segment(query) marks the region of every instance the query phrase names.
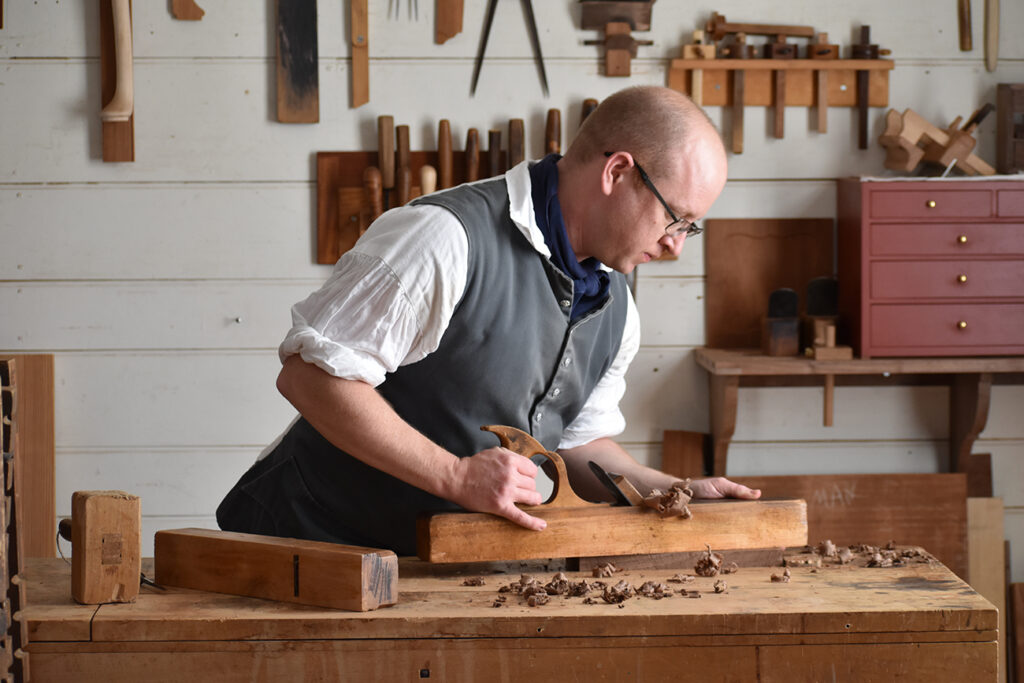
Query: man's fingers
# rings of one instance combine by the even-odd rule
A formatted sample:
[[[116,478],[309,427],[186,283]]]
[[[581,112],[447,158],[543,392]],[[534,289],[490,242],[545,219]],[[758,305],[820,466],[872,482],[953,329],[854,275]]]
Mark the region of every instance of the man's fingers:
[[[530,515],[512,505],[511,509],[503,510],[501,514],[513,522],[531,530],[540,531],[546,528],[547,524],[545,520]]]

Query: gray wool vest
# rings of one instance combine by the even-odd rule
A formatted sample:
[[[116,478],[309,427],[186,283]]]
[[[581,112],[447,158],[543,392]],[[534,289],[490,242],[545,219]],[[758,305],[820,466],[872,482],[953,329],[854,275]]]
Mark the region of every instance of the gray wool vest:
[[[607,300],[583,317],[571,323],[572,280],[535,251],[509,217],[508,189],[503,177],[420,198],[415,203],[435,204],[452,212],[465,228],[470,247],[466,288],[436,351],[418,362],[398,368],[377,388],[401,417],[426,436],[461,458],[498,444],[494,435],[480,431],[481,424],[504,424],[528,431],[551,451],[558,446],[563,431],[576,416],[618,352],[626,317],[628,292],[623,275],[613,272]],[[415,554],[415,517],[422,511],[456,509],[454,505],[368,466],[331,445],[301,418],[272,452],[247,472],[218,509],[218,520],[236,530],[388,548],[405,555]],[[261,529],[243,528],[246,517],[266,516],[273,522]]]

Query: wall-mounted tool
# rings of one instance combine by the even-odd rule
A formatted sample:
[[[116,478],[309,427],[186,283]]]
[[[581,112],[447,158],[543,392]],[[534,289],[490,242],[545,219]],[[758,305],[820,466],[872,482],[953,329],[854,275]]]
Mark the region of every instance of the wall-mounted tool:
[[[693,43],[684,45],[682,49],[682,58],[690,60],[709,60],[715,58],[716,48],[714,44],[706,44],[705,39],[705,31],[698,29],[693,32]],[[691,99],[698,105],[703,105],[703,70],[698,68],[690,70],[690,87]]]
[[[973,132],[993,107],[989,104],[975,112],[963,127],[958,129],[962,117],[957,117],[945,131],[934,125],[909,108],[901,114],[891,109],[886,116],[886,128],[878,142],[887,149],[885,168],[907,172],[914,171],[921,162],[929,162],[946,169],[954,166],[968,175],[995,175],[995,169],[971,152],[977,144]]]
[[[100,115],[102,123],[102,154],[104,162],[134,162],[134,107],[132,21],[130,0],[100,0],[101,83],[103,108]]]
[[[194,0],[172,0],[172,14],[175,19],[196,21],[201,20],[205,13],[203,9],[198,6]]]
[[[553,108],[548,110],[547,115],[545,133],[545,154],[561,154],[561,127],[560,110]]]
[[[453,186],[453,171],[452,166],[453,162],[452,141],[449,119],[440,119],[438,129],[438,169],[439,185],[440,189],[446,189]]]
[[[591,98],[587,98],[582,102],[580,124],[598,107],[598,100]]]
[[[383,210],[391,209],[390,192],[394,187],[395,181],[395,146],[394,117],[389,115],[380,115],[378,119],[378,167],[380,171],[383,191]]]
[[[815,86],[816,90],[815,105],[817,109],[817,128],[819,133],[827,133],[828,93],[829,83],[828,70],[820,69],[815,72],[816,80]],[[808,58],[816,60],[834,60],[839,58],[839,45],[828,44],[828,36],[825,32],[816,34],[815,42],[807,47]]]
[[[746,96],[745,87],[745,71],[741,69],[732,70],[733,81],[732,86],[731,135],[731,149],[734,154],[741,154],[743,150],[744,122],[744,109]],[[728,47],[728,57],[734,59],[746,59],[748,55],[745,32],[735,34],[733,44]]]
[[[524,160],[525,158],[524,120],[516,118],[509,121],[508,162],[509,168],[512,168]]]
[[[997,122],[996,145],[997,149],[996,166],[999,173],[1008,174],[1024,171],[1024,83],[999,83],[997,87]]]
[[[995,71],[998,61],[999,33],[1000,0],[985,0],[985,55],[986,69],[989,73]]]
[[[865,70],[858,70],[856,76],[858,123],[858,145],[860,149],[868,149],[868,129],[867,112],[869,105],[869,72]],[[889,50],[881,50],[878,45],[870,43],[870,26],[861,26],[860,35],[861,42],[852,46],[852,55],[854,59],[871,60],[877,60],[881,54],[889,55]]]
[[[969,51],[973,50],[972,37],[971,12],[971,0],[958,0],[958,22],[959,46],[961,51]]]
[[[467,182],[473,182],[479,179],[479,136],[477,128],[470,128],[467,132],[467,136],[464,157],[465,155],[466,177]]]
[[[487,161],[488,177],[494,177],[505,172],[501,162],[502,158],[501,150],[502,144],[502,132],[498,129],[492,129],[488,131],[488,140]]]
[[[604,30],[604,39],[583,41],[585,45],[603,45],[605,49],[605,75],[613,77],[629,76],[631,72],[631,59],[637,57],[637,46],[642,45],[652,45],[654,41],[633,39],[631,31],[650,31],[651,19],[651,10],[654,0],[629,0],[613,2],[602,0],[581,0],[581,27],[585,30]]]
[[[786,69],[781,69],[773,71],[773,106],[774,118],[773,133],[775,138],[784,138],[784,123],[786,100]],[[769,42],[764,45],[764,57],[768,59],[783,59],[790,60],[796,58],[796,45],[786,42],[786,35],[778,35],[775,42]]]
[[[436,0],[435,33],[435,44],[442,44],[462,31],[463,17],[463,8],[464,0]]]
[[[528,32],[538,70],[543,93],[545,97],[549,96],[548,83],[539,38],[536,22],[532,6],[532,0],[521,0],[522,6],[526,20]],[[471,82],[470,94],[474,96],[486,50],[487,44],[496,6],[498,0],[488,0],[484,24]]]
[[[436,191],[437,175],[436,169],[432,166],[425,164],[420,168],[420,185],[421,195],[431,194]]]
[[[369,65],[368,48],[369,44],[368,25],[368,0],[350,0],[350,33],[351,55],[351,107],[356,108],[365,104],[369,101]]]
[[[276,80],[277,88],[277,119],[283,123],[315,123],[319,121],[317,14],[316,0],[277,0],[277,23],[276,32],[277,54]]]

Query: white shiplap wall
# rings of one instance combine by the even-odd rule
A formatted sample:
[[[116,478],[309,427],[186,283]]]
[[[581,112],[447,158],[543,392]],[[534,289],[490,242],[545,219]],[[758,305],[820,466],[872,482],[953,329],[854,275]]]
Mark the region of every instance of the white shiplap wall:
[[[355,111],[348,107],[347,18],[343,0],[319,1],[320,124],[280,125],[274,119],[273,0],[208,2],[199,23],[173,21],[166,2],[135,2],[136,163],[107,165],[100,161],[98,12],[94,2],[6,2],[0,50],[0,351],[56,354],[58,514],[68,514],[74,489],[121,488],[143,496],[145,553],[152,553],[152,532],[160,528],[213,525],[213,509],[228,487],[293,415],[275,391],[276,346],[289,325],[288,307],[318,285],[330,269],[314,264],[315,152],[375,147],[375,116],[387,113],[410,125],[413,149],[432,147],[438,118],[450,118],[457,149],[468,128],[503,127],[511,116],[526,119],[530,156],[541,156],[544,113],[552,106],[563,110],[564,140],[572,139],[584,97],[604,97],[626,84],[665,83],[667,61],[713,9],[733,20],[812,25],[847,46],[861,22],[872,25],[874,40],[894,52],[889,103],[944,123],[994,99],[995,83],[1024,81],[1024,44],[1009,39],[1024,25],[1023,4],[1004,2],[1000,69],[990,75],[983,67],[981,9],[975,8],[974,52],[958,51],[955,8],[924,0],[866,0],[855,5],[799,0],[767,5],[749,0],[714,5],[663,0],[654,7],[653,46],[642,48],[630,79],[605,79],[596,48],[583,46],[576,1],[535,1],[553,96],[542,98],[518,3],[499,3],[478,95],[467,95],[485,2],[466,2],[464,32],[441,47],[433,44],[433,2],[419,2],[419,21],[387,19],[384,0],[370,2],[371,103]],[[747,389],[740,393],[739,423],[730,455],[730,473],[937,472],[947,458],[946,392],[939,387],[839,388],[834,428],[821,427],[821,389]],[[630,423],[622,439],[638,458],[657,464],[663,429],[707,430],[706,378],[692,360],[692,348],[703,344],[703,262],[698,242],[677,261],[643,266],[637,284],[645,344],[632,369],[624,408]],[[833,177],[882,172],[882,149],[857,150],[853,110],[831,109],[827,135],[813,132],[808,110],[787,110],[785,140],[770,139],[766,111],[747,109],[745,154],[731,158],[730,182],[710,217],[827,217],[835,215]],[[1015,580],[1024,580],[1024,388],[996,386],[988,426],[975,451],[993,453],[997,493],[1005,498]],[[979,155],[994,160],[994,122],[982,127]],[[873,135],[880,133],[882,110],[872,110]]]

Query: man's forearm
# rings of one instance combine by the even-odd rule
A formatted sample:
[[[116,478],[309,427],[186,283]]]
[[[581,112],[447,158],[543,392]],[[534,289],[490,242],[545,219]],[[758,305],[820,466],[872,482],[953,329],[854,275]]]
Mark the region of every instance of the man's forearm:
[[[410,484],[446,499],[450,499],[453,473],[458,458],[426,438],[397,415],[390,405],[374,388],[362,381],[337,378],[304,361],[298,356],[291,356],[285,362],[277,381],[278,389],[317,431],[335,446],[368,464]]]
[[[607,471],[623,474],[638,490],[643,495],[647,495],[653,489],[668,490],[679,478],[640,464],[616,442],[609,438],[601,438],[571,449],[559,450],[566,465],[573,488],[579,495],[590,500],[612,501],[611,494],[589,469],[588,461],[593,461]]]

